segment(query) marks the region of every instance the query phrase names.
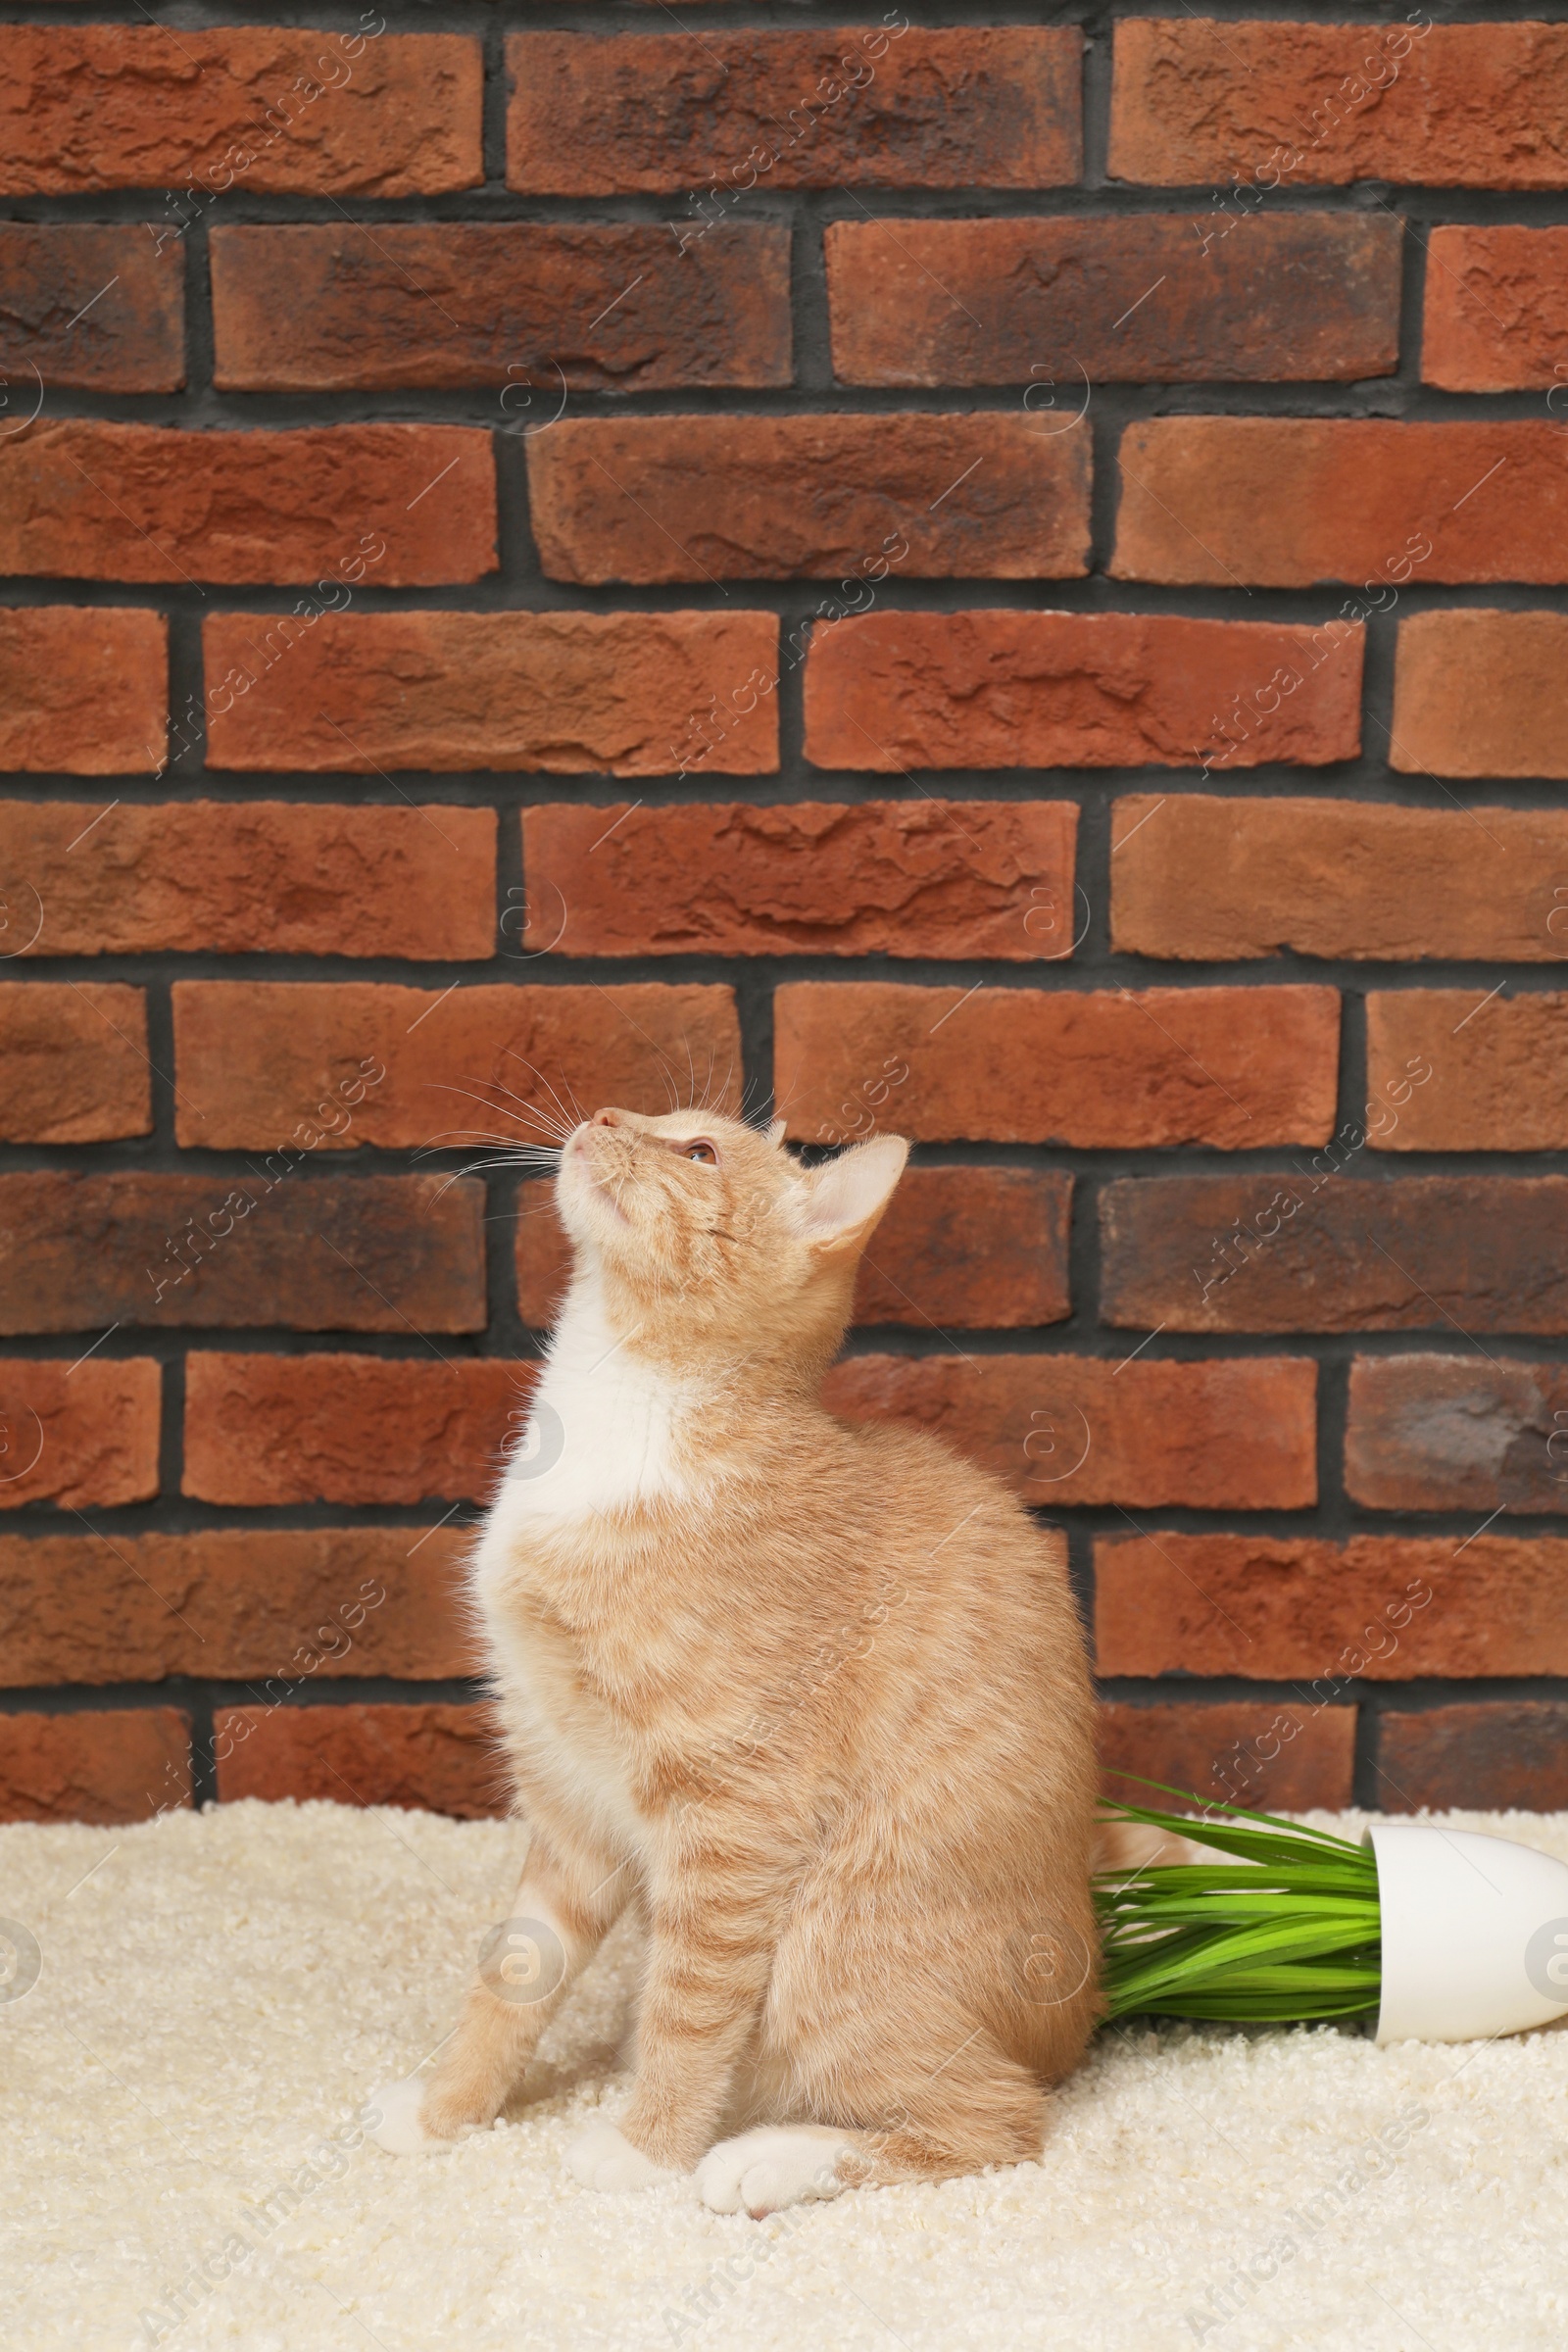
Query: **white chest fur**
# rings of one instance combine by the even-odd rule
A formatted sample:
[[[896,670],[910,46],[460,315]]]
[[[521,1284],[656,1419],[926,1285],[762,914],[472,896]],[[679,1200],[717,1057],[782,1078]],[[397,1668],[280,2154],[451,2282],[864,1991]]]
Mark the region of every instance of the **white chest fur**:
[[[603,1834],[635,1844],[640,1834],[612,1726],[601,1705],[581,1690],[569,1635],[545,1632],[529,1612],[517,1609],[518,1588],[560,1572],[562,1544],[591,1560],[595,1519],[660,1499],[680,1501],[689,1491],[677,1459],[681,1431],[701,1405],[699,1396],[639,1356],[610,1326],[596,1275],[584,1270],[575,1278],[533,1400],[531,1419],[487,1519],[473,1564],[473,1590],[483,1618],[508,1734],[567,1798],[597,1820]]]
[[[533,1399],[530,1423],[494,1506],[493,1519],[573,1521],[658,1499],[680,1500],[686,1490],[675,1459],[679,1432],[699,1403],[690,1388],[635,1353],[635,1337],[619,1339],[608,1321],[597,1275],[585,1270],[574,1280]]]

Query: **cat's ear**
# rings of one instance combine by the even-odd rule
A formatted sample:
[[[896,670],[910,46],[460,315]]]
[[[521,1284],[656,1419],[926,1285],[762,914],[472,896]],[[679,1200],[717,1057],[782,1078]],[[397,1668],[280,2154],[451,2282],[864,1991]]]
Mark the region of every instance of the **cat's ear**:
[[[769,1146],[776,1148],[785,1136],[787,1123],[784,1118],[777,1118],[770,1123],[766,1139]]]
[[[909,1146],[900,1137],[880,1136],[856,1147],[816,1169],[811,1176],[804,1222],[805,1237],[815,1250],[827,1254],[859,1247],[869,1235],[885,1209],[906,1162]]]

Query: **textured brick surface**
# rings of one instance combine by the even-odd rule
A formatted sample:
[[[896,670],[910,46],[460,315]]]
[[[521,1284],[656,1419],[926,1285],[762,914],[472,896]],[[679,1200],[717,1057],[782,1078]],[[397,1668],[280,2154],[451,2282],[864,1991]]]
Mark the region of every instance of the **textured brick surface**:
[[[0,1334],[155,1325],[227,1326],[279,1325],[304,1330],[457,1332],[484,1329],[483,1187],[428,1174],[314,1181],[304,1175],[224,1177],[51,1171],[0,1173]]]
[[[360,423],[286,431],[206,432],[77,420],[35,425],[0,469],[0,567],[9,572],[114,580],[321,583],[325,606],[343,605],[361,579],[382,587],[474,580],[495,567],[495,478],[491,439],[466,427]],[[319,618],[322,603],[301,600],[308,626]],[[241,625],[261,639],[270,624],[261,615]]]
[[[507,1812],[509,1791],[489,1711],[480,1705],[421,1703],[255,1707],[220,1710],[215,1717],[215,1748],[220,1798],[324,1799],[341,1804],[390,1805],[477,1819]]]
[[[1340,1004],[1334,991],[1309,987],[1159,991],[999,990],[925,989],[892,983],[830,984],[804,982],[780,987],[775,996],[775,1085],[796,1138],[840,1140],[872,1121],[923,1141],[1060,1142],[1090,1148],[1202,1142],[1235,1148],[1326,1141],[1333,1125]]]
[[[17,1143],[78,1144],[147,1133],[152,1126],[145,998],[142,990],[116,983],[0,982],[0,1140]],[[24,881],[6,892],[5,921],[27,935],[41,912]]]
[[[863,1324],[1022,1329],[1063,1320],[1071,1310],[1068,1253],[1072,1178],[1061,1174],[1029,1170],[942,1167],[907,1170],[861,1261],[855,1301],[855,1321]]]
[[[118,1359],[96,1355],[73,1362],[72,1356],[0,1359],[0,1509],[15,1509],[37,1501],[52,1501],[67,1509],[97,1505],[112,1506],[147,1500],[158,1491],[161,1367],[146,1358]]]
[[[759,808],[742,803],[632,808],[557,804],[526,809],[522,817],[528,946],[568,956],[713,953],[986,956],[1014,961],[1066,958],[1073,943],[1076,806],[1060,801],[942,803],[924,799],[844,806],[810,802]]]
[[[514,1267],[518,1314],[523,1323],[539,1331],[551,1326],[565,1294],[572,1262],[571,1247],[555,1207],[553,1179],[523,1179],[516,1191],[516,1222],[514,1235]]]
[[[1428,240],[1421,368],[1425,381],[1452,391],[1489,392],[1559,386],[1563,379],[1556,369],[1568,338],[1568,228],[1510,225],[1439,225]]]
[[[400,956],[407,959],[488,958],[494,951],[497,819],[492,809],[404,806],[335,807],[283,802],[133,804],[122,801],[107,812],[98,803],[0,801],[0,864],[16,892],[22,883],[37,894],[44,915],[32,956],[133,954],[164,950]]]
[[[1553,612],[1448,611],[1417,614],[1399,624],[1390,761],[1397,769],[1452,777],[1568,777],[1568,613]]]
[[[1396,366],[1401,225],[1393,218],[1322,214],[1264,216],[1235,235],[1211,212],[1012,220],[833,221],[824,233],[835,373],[846,383],[871,385],[1025,384],[1033,431],[1055,432],[1083,404],[1082,380],[1350,380],[1388,373]]]
[[[521,769],[640,775],[675,769],[697,724],[723,697],[727,722],[708,765],[724,773],[770,773],[777,765],[776,704],[770,692],[754,695],[751,710],[736,715],[729,701],[753,678],[776,679],[778,624],[770,613],[404,612],[325,615],[226,712],[210,704],[210,763],[219,768],[364,772],[377,768]],[[204,657],[209,680],[252,657],[256,619],[224,613],[203,624]]]
[[[156,1682],[170,1675],[267,1679],[269,1700],[324,1677],[397,1676],[432,1681],[481,1670],[466,1626],[463,1593],[466,1533],[452,1524],[444,1529],[344,1527],[323,1529],[220,1528],[189,1534],[0,1536],[0,1681],[9,1686]]]
[[[1315,1365],[1305,1360],[1168,1361],[1144,1357],[1117,1367],[1114,1360],[1063,1356],[908,1357],[861,1354],[835,1366],[824,1390],[830,1408],[850,1419],[893,1418],[931,1431],[1005,1479],[1033,1503],[1050,1510],[1079,1504],[1187,1505],[1214,1509],[1298,1508],[1315,1501]]]
[[[586,583],[845,576],[845,600],[851,612],[866,605],[884,577],[1076,578],[1088,570],[1091,452],[1086,428],[1047,436],[1026,414],[571,419],[537,437],[528,452],[531,517],[544,570],[553,578]]]
[[[1110,1802],[1174,1804],[1123,1776],[1155,1781],[1207,1800],[1274,1810],[1341,1809],[1351,1799],[1356,1709],[1352,1706],[1309,1707],[1243,1701],[1218,1704],[1105,1705],[1101,1712],[1102,1787]]]
[[[215,227],[211,243],[217,383],[220,388],[270,390],[494,385],[503,389],[495,423],[527,434],[549,425],[569,391],[780,385],[790,380],[789,234],[778,226],[737,223],[678,254],[662,224],[531,222],[356,223],[336,219],[326,223]]]
[[[1433,27],[1430,17],[1411,11],[1411,23],[1218,22],[1197,17],[1123,19],[1116,24],[1109,169],[1114,177],[1160,186],[1229,181],[1235,171],[1265,199],[1274,184],[1343,184],[1367,179],[1434,186],[1550,188],[1568,186],[1568,25],[1499,20]]]
[[[1454,1809],[1557,1811],[1568,1805],[1568,1704],[1545,1701],[1513,1701],[1462,1704],[1383,1715],[1378,1726],[1378,1804],[1391,1812]]]
[[[1119,578],[1173,584],[1304,586],[1327,581],[1364,584],[1389,605],[1388,585],[1512,581],[1554,583],[1568,579],[1568,444],[1558,424],[1547,420],[1453,421],[1198,416],[1163,418],[1129,425],[1119,445],[1122,491],[1111,572]]]
[[[161,614],[102,608],[85,611],[60,606],[0,610],[0,762],[6,769],[92,775],[152,771],[165,758],[168,709],[168,624]],[[12,871],[6,879],[14,887],[20,878]]]
[[[1479,985],[1465,990],[1370,991],[1366,1015],[1369,1094],[1382,1098],[1408,1060],[1430,1059],[1434,1077],[1402,1107],[1397,1128],[1375,1139],[1378,1149],[1394,1151],[1450,1150],[1503,1152],[1568,1150],[1568,996],[1554,992],[1488,996]],[[1548,912],[1568,907],[1568,865],[1563,861],[1563,896]],[[1554,943],[1558,955],[1568,954],[1568,940]],[[1568,910],[1556,930],[1568,934]]]
[[[1105,1538],[1096,1544],[1096,1647],[1099,1672],[1107,1676],[1236,1675],[1261,1680],[1309,1680],[1317,1702],[1332,1699],[1348,1680],[1406,1681],[1429,1676],[1474,1677],[1568,1673],[1568,1543],[1547,1538],[1447,1537],[1420,1540],[1361,1535],[1343,1543],[1243,1534],[1185,1534],[1162,1530],[1157,1535]]]
[[[1149,956],[1219,961],[1293,953],[1328,958],[1395,960],[1436,958],[1539,962],[1568,958],[1568,816],[1554,809],[1486,808],[1474,816],[1447,802],[1424,808],[1326,799],[1136,795],[1118,800],[1113,816],[1111,930],[1118,951]],[[1426,992],[1410,992],[1409,1004],[1425,1002]]]
[[[875,24],[779,31],[711,30],[699,41],[677,40],[668,29],[609,39],[556,32],[515,32],[506,46],[513,86],[508,122],[508,185],[524,192],[564,195],[677,192],[718,185],[727,196],[750,187],[1035,188],[1072,183],[1081,166],[1078,28],[909,26],[895,38]],[[710,215],[692,214],[693,234]]]
[[[364,1354],[263,1355],[202,1350],[187,1357],[184,1492],[211,1502],[257,1505],[309,1502],[416,1504],[428,1498],[488,1498],[503,1468],[502,1444],[522,1427],[536,1365],[494,1358],[384,1358]]]
[[[152,1819],[163,1810],[190,1803],[189,1718],[176,1708],[155,1707],[40,1714],[0,1714],[0,1820],[41,1822],[68,1821],[117,1825]]]
[[[1102,1313],[1110,1323],[1131,1328],[1272,1333],[1388,1329],[1555,1334],[1568,1330],[1568,1177],[1407,1176],[1396,1182],[1339,1174],[1343,1152],[1315,1171],[1205,1176],[1146,1176],[1115,1180],[1101,1193]]]
[[[1372,1509],[1405,1511],[1522,1511],[1550,1513],[1568,1510],[1568,1367],[1500,1357],[1474,1352],[1358,1358],[1351,1365],[1346,1446],[1346,1483],[1352,1499]]]
[[[816,628],[808,658],[806,757],[817,766],[864,769],[1155,765],[1198,767],[1206,749],[1235,766],[1277,760],[1318,765],[1352,757],[1359,748],[1360,629],[1326,650],[1314,668],[1305,631],[1265,624],[1115,613],[1080,614],[1000,612],[882,612]],[[1220,732],[1228,705],[1278,680],[1282,690],[1275,710],[1240,747]]]
[[[860,1264],[853,1320],[861,1325],[908,1325],[918,1328],[1024,1328],[1060,1321],[1070,1312],[1068,1250],[1072,1178],[1052,1172],[962,1167],[907,1168]],[[519,1314],[534,1329],[550,1324],[564,1293],[570,1250],[553,1206],[553,1185],[534,1179],[520,1187],[514,1252]]]
[[[4,286],[4,317],[0,318],[0,364],[13,410],[26,416],[23,389],[36,374],[55,389],[133,393],[173,391],[184,382],[184,255],[177,245],[160,250],[141,224],[112,225],[76,221],[45,223],[0,222],[0,281]]]
[[[1529,1713],[1568,1688],[1568,25],[1482,10],[1271,16],[996,9],[1002,24],[686,0],[576,0],[445,30],[233,24],[47,1],[0,30],[0,198],[1,388],[0,912],[0,1665],[28,1708],[189,1706],[198,1788],[491,1809],[498,1790],[453,1577],[526,1404],[567,1255],[533,1148],[598,1107],[715,1099],[820,1151],[890,1131],[916,1152],[860,1267],[840,1399],[940,1428],[1067,1527],[1087,1598],[1096,1544],[1107,1721],[1146,1766],[1242,1803],[1378,1802],[1399,1740],[1437,1741],[1411,1788],[1568,1797],[1538,1766],[1562,1720]],[[189,1800],[184,1724],[123,1803]],[[348,1629],[337,1604],[365,1583],[385,1593]],[[45,1809],[102,1801],[64,1776]]]
[[[481,179],[479,43],[455,35],[400,35],[252,26],[172,32],[150,24],[59,24],[0,26],[0,194],[73,194],[118,188],[182,190],[186,209],[166,214],[171,235],[197,209],[236,187],[250,194],[284,192],[403,197],[471,187]]]
[[[173,989],[179,1140],[216,1149],[340,1149],[368,1145],[409,1147],[475,1133],[539,1140],[539,1120],[551,1134],[564,1115],[550,1089],[576,1094],[586,1113],[607,1103],[651,1112],[668,1109],[666,1074],[688,1087],[694,1071],[736,1073],[715,1099],[732,1103],[739,1099],[740,1042],[731,990],[717,986],[640,984],[619,988],[501,986],[420,990],[353,982],[318,985],[183,982]]]

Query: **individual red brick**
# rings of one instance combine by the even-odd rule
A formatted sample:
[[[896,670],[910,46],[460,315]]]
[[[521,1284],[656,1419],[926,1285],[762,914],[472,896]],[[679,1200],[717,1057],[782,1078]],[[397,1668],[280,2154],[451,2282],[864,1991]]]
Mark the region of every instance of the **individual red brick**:
[[[149,1820],[171,1807],[190,1805],[189,1717],[173,1707],[76,1711],[55,1714],[0,1714],[0,1821],[84,1822],[107,1826]]]
[[[0,1141],[61,1144],[95,1142],[150,1132],[152,1121],[144,991],[116,983],[0,983]],[[37,917],[24,880],[4,892],[6,920],[21,930]]]
[[[1176,1505],[1209,1509],[1291,1509],[1316,1501],[1315,1441],[1316,1365],[1306,1360],[1254,1358],[1200,1362],[1142,1357],[1132,1361],[1052,1355],[963,1357],[861,1355],[843,1360],[829,1373],[823,1394],[829,1408],[849,1420],[894,1419],[929,1430],[1011,1484],[1029,1502],[1051,1509],[1086,1504]]]
[[[1380,1329],[1551,1333],[1568,1332],[1568,1266],[1561,1241],[1568,1224],[1568,1178],[1490,1176],[1349,1177],[1344,1151],[1312,1170],[1207,1176],[1142,1176],[1113,1180],[1100,1193],[1103,1319],[1114,1326],[1203,1332],[1328,1332]]]
[[[153,771],[165,760],[168,711],[168,622],[164,615],[142,611],[56,606],[0,609],[0,768],[89,775]],[[14,898],[6,912],[15,919]]]
[[[1351,1499],[1375,1509],[1405,1511],[1568,1511],[1568,1366],[1489,1356],[1478,1351],[1464,1354],[1432,1354],[1356,1358],[1351,1365],[1346,1446],[1346,1482]]]
[[[517,1186],[514,1255],[518,1314],[523,1324],[540,1331],[552,1326],[567,1290],[572,1264],[572,1249],[555,1206],[555,1185],[550,1179],[525,1179]]]
[[[1081,170],[1079,68],[1082,40],[1078,29],[1020,26],[910,28],[892,34],[875,24],[774,31],[715,30],[697,40],[665,30],[602,37],[533,30],[509,36],[508,185],[528,194],[589,195],[708,189],[707,209],[693,196],[690,234],[695,239],[751,187],[1037,188],[1074,183]]]
[[[5,316],[0,321],[0,371],[6,380],[12,426],[28,413],[24,390],[34,373],[49,387],[126,393],[173,391],[184,383],[184,253],[178,242],[162,251],[141,223],[117,225],[82,222],[20,223],[0,222],[0,279],[5,285]]]
[[[816,766],[893,772],[913,768],[1196,766],[1222,749],[1230,766],[1283,761],[1315,766],[1353,757],[1360,748],[1361,629],[1301,682],[1239,751],[1221,731],[1224,705],[1258,693],[1304,663],[1302,632],[1270,624],[1134,614],[975,611],[949,613],[900,611],[855,616],[813,631],[806,673],[806,756]]]
[[[1463,990],[1372,991],[1367,998],[1368,1095],[1381,1102],[1396,1089],[1407,1061],[1430,1060],[1434,1076],[1400,1108],[1398,1127],[1374,1139],[1376,1148],[1395,1151],[1554,1151],[1568,1147],[1568,995],[1553,992],[1489,997],[1477,986]],[[1539,868],[1528,880],[1540,911],[1544,889]],[[1568,908],[1568,865],[1564,859],[1564,896],[1559,905]],[[1488,808],[1487,823],[1503,812]],[[1568,931],[1568,911],[1558,929]]]
[[[430,1702],[236,1708],[214,1715],[219,1798],[324,1799],[341,1804],[389,1805],[476,1819],[501,1815],[509,1810],[509,1789],[489,1709],[479,1705]]]
[[[784,985],[775,996],[775,1086],[795,1137],[838,1142],[875,1122],[919,1141],[978,1140],[1143,1148],[1197,1142],[1250,1149],[1291,1142],[1321,1144],[1333,1129],[1337,1081],[1339,1004],[1335,991],[1309,987],[1081,992],[1055,989],[926,989],[893,983]]]
[[[853,1317],[858,1324],[959,1328],[1026,1328],[1063,1320],[1070,1311],[1068,1250],[1072,1178],[1050,1171],[953,1167],[907,1169],[860,1265]],[[553,1186],[544,1179],[519,1185],[514,1249],[519,1315],[537,1330],[551,1325],[564,1295],[570,1264],[569,1246],[553,1206]]]
[[[0,195],[66,194],[116,188],[179,190],[167,204],[171,238],[223,192],[407,197],[468,188],[481,181],[480,122],[482,67],[479,42],[457,35],[378,35],[263,26],[167,30],[151,24],[53,24],[0,26]]]
[[[1351,1803],[1356,1710],[1353,1706],[1306,1707],[1244,1701],[1209,1704],[1103,1705],[1101,1710],[1102,1788],[1107,1802],[1175,1804],[1137,1783],[1152,1780],[1208,1802],[1277,1810],[1344,1809]]]
[[[120,1505],[148,1499],[158,1491],[161,1369],[152,1359],[91,1356],[72,1362],[66,1358],[0,1359],[0,1508],[16,1508],[38,1500],[53,1500],[66,1508]]]
[[[0,474],[0,568],[17,573],[116,580],[321,583],[323,601],[303,599],[295,616],[238,619],[238,627],[275,660],[365,579],[379,587],[473,580],[497,568],[494,448],[488,433],[447,425],[344,424],[285,431],[211,432],[78,419],[36,425],[11,453]]]
[[[1061,802],[939,802],[929,799],[889,803],[606,807],[555,803],[522,811],[528,945],[569,956],[821,954],[977,957],[1022,961],[1065,958],[1073,944],[1076,804]]]
[[[495,948],[496,817],[491,809],[444,806],[323,806],[292,802],[117,804],[0,802],[0,871],[36,891],[46,913],[32,956],[131,954],[161,951],[394,956],[403,959],[489,959]]]
[[[472,1357],[392,1359],[337,1352],[306,1355],[231,1354],[213,1350],[187,1356],[184,1492],[215,1503],[269,1504],[315,1502],[415,1504],[433,1497],[488,1498],[504,1467],[503,1444],[523,1428],[537,1364]]]
[[[1120,444],[1122,490],[1111,573],[1114,577],[1160,583],[1302,587],[1329,580],[1362,583],[1376,605],[1389,605],[1391,585],[1514,581],[1556,583],[1568,579],[1568,445],[1555,422],[1197,416],[1154,419],[1127,427]],[[1353,600],[1346,609],[1362,618],[1365,609]]]
[[[181,1142],[221,1149],[305,1152],[370,1145],[399,1147],[481,1136],[536,1141],[554,1136],[574,1094],[586,1116],[605,1103],[656,1113],[668,1109],[666,1074],[683,1090],[724,1072],[716,1092],[720,1106],[734,1103],[740,1093],[741,1046],[732,990],[699,984],[564,987],[501,986],[421,991],[368,983],[300,984],[180,982],[172,989],[177,1075],[176,1129]]]
[[[1097,1665],[1102,1676],[1230,1675],[1276,1681],[1310,1678],[1319,1703],[1335,1696],[1346,1680],[1405,1681],[1427,1676],[1521,1676],[1568,1673],[1568,1543],[1553,1539],[1352,1537],[1346,1543],[1246,1534],[1187,1535],[1161,1530],[1157,1535],[1099,1539],[1095,1555]]]
[[[665,224],[466,221],[366,224],[337,219],[323,223],[215,226],[211,243],[217,386],[223,389],[277,390],[501,386],[497,424],[529,436],[552,423],[567,391],[782,386],[791,381],[790,233],[782,226],[738,222],[679,253]]]
[[[1006,220],[833,221],[823,231],[835,372],[844,383],[884,386],[1025,385],[1031,430],[1050,437],[1083,406],[1083,381],[1352,380],[1393,372],[1397,363],[1401,223],[1390,215],[1279,214],[1232,236],[1212,213],[1037,217]]]
[[[1568,340],[1568,228],[1553,226],[1535,228],[1512,223],[1492,225],[1439,225],[1428,232],[1421,375],[1425,381],[1452,391],[1490,392],[1560,386],[1557,364]]]
[[[264,1677],[270,1702],[316,1678],[389,1676],[433,1680],[482,1671],[465,1605],[466,1556],[472,1534],[453,1523],[444,1528],[211,1529],[187,1535],[0,1537],[0,1681],[9,1686],[151,1682],[175,1674],[229,1680]]]
[[[1258,204],[1276,184],[1346,184],[1365,179],[1430,186],[1560,187],[1568,184],[1568,25],[1496,20],[1461,24],[1214,21],[1196,17],[1121,19],[1115,28],[1109,169],[1113,177],[1164,187],[1227,181],[1237,173],[1255,190]]]
[[[588,584],[844,576],[850,610],[868,605],[884,577],[1076,578],[1088,572],[1091,448],[1086,427],[1047,436],[1027,415],[933,414],[565,419],[528,446],[530,509],[543,570],[551,577]]]
[[[728,774],[771,773],[778,764],[776,704],[767,689],[738,717],[730,703],[753,679],[776,682],[778,628],[773,614],[757,612],[406,612],[327,615],[227,710],[209,701],[209,764],[219,769],[364,772],[384,768],[545,770],[639,776],[671,772],[693,748],[700,719],[719,729],[710,766]],[[203,623],[204,660],[209,680],[251,664],[259,615],[216,614]],[[722,697],[727,721],[713,716]]]
[[[428,1175],[333,1179],[241,1177],[40,1170],[0,1174],[0,1333],[85,1332],[108,1326],[281,1326],[303,1330],[461,1332],[486,1326],[482,1184]]]
[[[1446,776],[1568,778],[1568,615],[1552,612],[1445,611],[1415,616],[1399,624],[1389,760],[1396,769]]]
[[[1035,1327],[1062,1320],[1071,1312],[1068,1251],[1073,1178],[1061,1173],[1030,1170],[940,1167],[907,1170],[860,1263],[853,1312],[857,1323],[1004,1329]]]
[[[1300,798],[1243,799],[1198,794],[1129,795],[1117,801],[1113,820],[1111,935],[1119,953],[1215,962],[1292,953],[1328,958],[1549,961],[1568,957],[1568,818],[1554,810],[1488,808],[1475,815],[1461,808]],[[1411,991],[1397,1002],[1446,1009],[1447,992]],[[1451,1016],[1457,1022],[1475,1002],[1473,994]],[[1551,896],[1558,875],[1563,898]]]
[[[1515,1700],[1459,1704],[1413,1712],[1386,1712],[1378,1720],[1377,1794],[1380,1807],[1389,1812],[1449,1809],[1554,1812],[1568,1805],[1568,1702]]]

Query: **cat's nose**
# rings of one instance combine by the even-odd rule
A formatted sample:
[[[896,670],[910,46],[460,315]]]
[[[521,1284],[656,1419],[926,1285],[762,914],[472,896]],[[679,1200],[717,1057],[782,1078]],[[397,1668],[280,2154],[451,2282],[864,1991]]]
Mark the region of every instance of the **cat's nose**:
[[[606,1107],[596,1111],[590,1123],[596,1126],[614,1127],[625,1124],[623,1115],[617,1108]]]

